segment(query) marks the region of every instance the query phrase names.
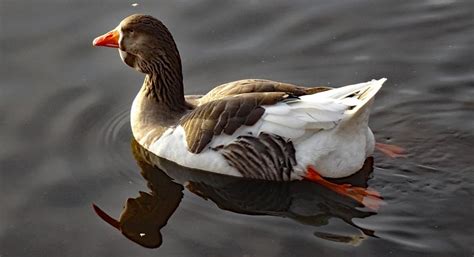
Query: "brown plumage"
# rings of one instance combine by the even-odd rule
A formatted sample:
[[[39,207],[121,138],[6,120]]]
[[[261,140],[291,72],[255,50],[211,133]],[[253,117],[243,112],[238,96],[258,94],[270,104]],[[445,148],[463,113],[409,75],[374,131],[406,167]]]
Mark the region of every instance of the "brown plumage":
[[[305,87],[297,86],[291,84],[261,79],[246,79],[227,83],[216,87],[200,99],[200,103],[203,103],[219,99],[227,96],[251,93],[262,92],[283,92],[297,96],[300,96],[308,94],[313,94],[319,92],[326,91],[332,88],[326,87],[313,87],[309,88]]]
[[[244,125],[249,126],[255,124],[264,112],[262,105],[273,105],[285,99],[289,96],[300,96],[329,90],[331,88],[325,87],[317,87],[309,88],[297,86],[291,84],[261,79],[247,79],[224,84],[215,88],[201,98],[197,100],[197,108],[182,118],[180,123],[185,128],[186,134],[186,140],[190,151],[194,153],[199,153],[206,147],[213,137],[224,133],[231,136],[239,127]]]
[[[286,92],[266,92],[264,93],[249,93],[237,96],[239,97],[231,96],[225,97],[205,103],[197,107],[182,118],[179,124],[184,128],[188,147],[191,152],[198,153],[202,151],[207,144],[211,141],[213,137],[222,134],[232,135],[239,127],[244,125],[249,126],[254,125],[260,118],[264,112],[262,105],[272,105],[289,97]]]
[[[162,22],[149,15],[134,14],[124,19],[120,24],[120,28],[122,35],[119,45],[121,55],[124,62],[128,65],[147,75],[144,83],[146,96],[154,100],[164,108],[178,112],[186,111],[187,106],[184,95],[181,58],[174,40],[170,32]]]
[[[225,157],[231,166],[235,168],[246,177],[251,178],[255,178],[278,181],[286,181],[290,180],[294,165],[296,165],[295,150],[292,142],[277,135],[265,133],[261,133],[257,136],[241,136],[231,143],[216,149]]]

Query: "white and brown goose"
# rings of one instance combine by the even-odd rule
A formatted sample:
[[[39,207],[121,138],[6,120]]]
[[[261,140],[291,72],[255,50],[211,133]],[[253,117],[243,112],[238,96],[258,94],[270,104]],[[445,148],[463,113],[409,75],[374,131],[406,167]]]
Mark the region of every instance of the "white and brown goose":
[[[375,142],[374,137],[368,126],[370,107],[375,95],[386,79],[375,80],[334,89],[321,87],[308,88],[267,80],[248,79],[232,82],[218,86],[202,97],[186,97],[183,90],[182,67],[179,53],[171,34],[162,22],[151,16],[136,14],[126,18],[113,30],[95,39],[92,45],[118,48],[122,60],[128,65],[146,75],[144,82],[132,105],[131,114],[131,124],[134,137],[144,148],[157,155],[187,167],[234,176],[272,180],[294,180],[307,178],[362,202],[365,197],[378,197],[375,192],[362,188],[332,184],[321,177],[338,178],[348,176],[356,172],[363,166],[365,159],[373,153]]]

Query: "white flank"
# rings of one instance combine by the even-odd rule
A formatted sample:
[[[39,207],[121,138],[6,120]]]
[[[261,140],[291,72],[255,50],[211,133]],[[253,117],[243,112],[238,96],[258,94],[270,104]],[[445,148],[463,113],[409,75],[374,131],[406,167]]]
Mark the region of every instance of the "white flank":
[[[201,153],[197,154],[189,152],[185,138],[185,132],[181,125],[173,129],[168,129],[157,141],[150,145],[148,150],[159,156],[174,162],[180,165],[192,168],[223,174],[235,176],[242,176],[235,168],[231,167],[223,156],[218,152],[208,149],[204,149]]]

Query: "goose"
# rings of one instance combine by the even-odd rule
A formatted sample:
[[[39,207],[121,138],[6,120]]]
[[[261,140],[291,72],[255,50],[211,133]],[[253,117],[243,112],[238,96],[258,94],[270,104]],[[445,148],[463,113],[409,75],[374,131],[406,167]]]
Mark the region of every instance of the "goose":
[[[159,20],[149,15],[135,14],[122,20],[115,29],[93,40],[93,46],[117,48],[123,63],[146,75],[143,84],[132,104],[130,117],[133,136],[141,146],[158,156],[186,167],[233,176],[265,180],[284,181],[308,179],[327,187],[338,193],[352,198],[361,203],[381,198],[377,192],[369,188],[356,187],[348,184],[339,185],[325,179],[347,177],[361,169],[367,157],[371,156],[376,145],[373,133],[368,126],[369,112],[375,95],[381,88],[386,78],[336,88],[320,87],[305,87],[262,79],[248,79],[231,82],[218,86],[203,96],[184,96],[181,59],[174,39],[167,27]],[[382,150],[388,153],[399,154],[388,146]]]

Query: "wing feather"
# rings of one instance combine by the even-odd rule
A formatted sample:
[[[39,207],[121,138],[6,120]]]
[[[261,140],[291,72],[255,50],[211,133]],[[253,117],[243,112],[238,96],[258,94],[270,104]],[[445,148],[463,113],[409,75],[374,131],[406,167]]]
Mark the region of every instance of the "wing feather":
[[[235,136],[233,135],[241,126],[251,126],[258,122],[266,110],[262,106],[273,105],[287,98],[288,94],[281,92],[272,92],[270,93],[249,93],[240,95],[221,98],[198,106],[187,114],[181,119],[179,124],[184,128],[187,146],[190,151],[194,153],[199,153],[211,142],[214,137],[222,134]]]
[[[303,87],[285,83],[268,80],[260,79],[246,79],[244,80],[240,80],[227,83],[216,87],[203,96],[197,100],[199,105],[216,100],[230,96],[246,94],[253,93],[276,92],[282,92],[296,96],[306,95],[329,90],[331,88],[322,86],[316,87]]]

